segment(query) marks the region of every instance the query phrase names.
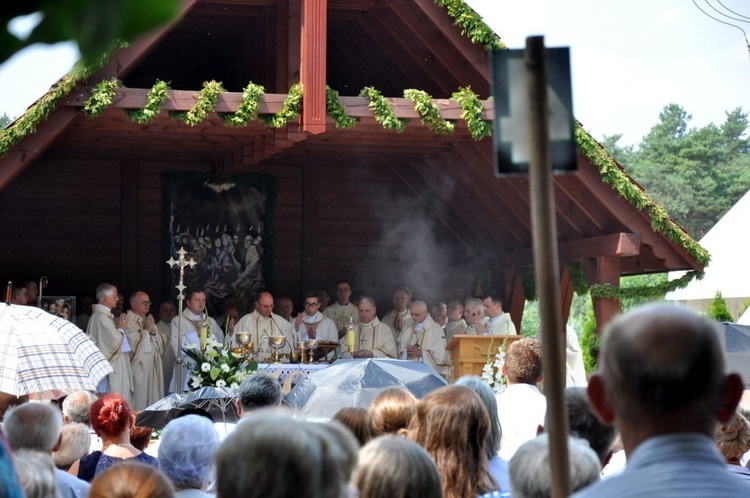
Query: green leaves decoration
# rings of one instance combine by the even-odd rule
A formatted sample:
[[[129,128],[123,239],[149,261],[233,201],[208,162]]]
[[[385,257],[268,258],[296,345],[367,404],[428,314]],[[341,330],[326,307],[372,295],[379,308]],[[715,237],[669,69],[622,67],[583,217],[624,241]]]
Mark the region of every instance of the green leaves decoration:
[[[366,87],[360,92],[360,96],[366,97],[368,101],[368,107],[373,110],[376,119],[385,129],[394,130],[400,133],[404,131],[405,127],[409,120],[397,118],[392,109],[391,105],[386,98],[382,96],[381,92],[372,87]]]
[[[462,35],[466,36],[475,44],[479,44],[483,46],[488,50],[501,49],[507,48],[496,33],[491,29],[473,9],[466,4],[464,0],[435,0],[435,4],[446,9],[449,16],[453,19],[455,24],[461,28]]]
[[[341,103],[339,93],[327,85],[326,88],[326,105],[328,114],[332,117],[337,128],[351,129],[358,123],[358,119],[352,116],[345,115],[345,106]]]
[[[84,105],[84,109],[90,119],[98,116],[108,107],[112,104],[114,96],[116,95],[117,89],[121,87],[121,83],[116,78],[112,78],[101,81],[95,85],[89,98]]]
[[[423,90],[411,89],[406,89],[404,92],[404,97],[414,102],[416,111],[420,114],[421,122],[426,125],[434,132],[447,135],[453,133],[455,127],[454,123],[445,120],[440,114],[439,107],[433,102],[432,97]]]
[[[221,82],[211,81],[203,83],[203,88],[200,93],[198,100],[194,106],[189,110],[185,112],[177,112],[173,111],[169,112],[170,117],[175,120],[180,121],[190,126],[195,126],[207,118],[208,115],[214,108],[218,99],[218,95],[225,91]]]
[[[140,124],[146,124],[153,120],[160,113],[165,102],[169,95],[170,87],[168,83],[158,79],[147,95],[147,101],[146,106],[142,109],[126,109],[125,111],[131,121]]]
[[[462,109],[461,118],[467,122],[468,129],[475,141],[479,141],[492,135],[492,122],[483,120],[482,114],[483,112],[483,105],[477,94],[472,91],[470,87],[464,87],[453,93],[452,98],[458,102]]]
[[[274,128],[280,128],[286,125],[288,122],[297,118],[301,112],[303,100],[303,91],[301,83],[297,82],[289,89],[289,93],[283,104],[282,108],[278,113],[268,116],[263,115],[259,116],[259,120]]]
[[[261,85],[257,85],[251,81],[243,90],[243,101],[239,106],[237,111],[233,114],[228,114],[224,113],[218,115],[226,126],[236,127],[245,126],[252,120],[257,118],[260,101],[265,92],[265,88]]]

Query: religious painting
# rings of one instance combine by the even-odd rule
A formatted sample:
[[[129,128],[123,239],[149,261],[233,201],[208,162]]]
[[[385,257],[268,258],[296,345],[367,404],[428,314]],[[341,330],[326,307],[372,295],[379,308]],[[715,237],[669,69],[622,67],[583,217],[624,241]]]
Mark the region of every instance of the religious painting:
[[[269,288],[271,283],[272,213],[279,187],[277,178],[263,174],[245,174],[222,178],[200,173],[166,172],[162,175],[164,198],[166,237],[165,259],[179,259],[178,251],[183,248],[186,252],[185,258],[191,258],[197,263],[194,268],[186,267],[184,281],[185,287],[198,287],[205,290],[209,312],[219,314],[221,303],[229,296],[235,296],[241,312],[248,311],[260,292]],[[167,268],[169,288],[168,295],[175,296],[180,271]]]
[[[75,320],[76,304],[76,296],[43,296],[41,299],[41,308],[50,313],[69,321],[74,322]]]

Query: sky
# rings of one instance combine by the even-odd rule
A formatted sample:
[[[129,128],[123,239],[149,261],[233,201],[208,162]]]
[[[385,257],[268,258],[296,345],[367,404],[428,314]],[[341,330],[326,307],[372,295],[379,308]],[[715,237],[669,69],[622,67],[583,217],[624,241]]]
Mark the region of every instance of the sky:
[[[658,120],[660,111],[670,103],[680,104],[692,117],[691,126],[700,127],[711,123],[722,124],[726,112],[739,107],[750,113],[750,50],[741,31],[710,19],[697,8],[694,2],[713,15],[719,17],[706,2],[722,10],[721,3],[736,13],[748,17],[744,22],[729,21],[741,26],[750,34],[750,3],[745,0],[565,0],[466,0],[500,36],[509,48],[524,48],[526,36],[543,35],[547,47],[568,46],[571,52],[574,115],[594,137],[600,139],[605,135],[622,134],[621,145],[636,145]],[[16,118],[71,67],[78,55],[74,46],[69,43],[46,47],[31,47],[0,66],[0,112]]]

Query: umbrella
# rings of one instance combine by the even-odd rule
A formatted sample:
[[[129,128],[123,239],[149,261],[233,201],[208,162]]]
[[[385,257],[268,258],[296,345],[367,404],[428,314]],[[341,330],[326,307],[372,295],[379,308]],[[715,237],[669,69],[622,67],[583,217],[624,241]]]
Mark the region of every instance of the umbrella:
[[[184,396],[176,393],[172,393],[142,410],[138,415],[136,419],[136,425],[140,426],[149,427],[156,429],[161,429],[182,410],[176,406],[183,400]]]
[[[95,391],[100,381],[114,370],[91,339],[72,323],[38,308],[0,303],[0,391],[19,396],[57,389],[68,391],[84,390]]]
[[[745,389],[750,389],[750,326],[733,323],[723,322],[720,325],[724,332],[723,341],[725,350],[727,365],[728,369],[741,374],[745,385]]]
[[[236,390],[228,387],[214,387],[210,386],[201,388],[185,396],[180,403],[177,404],[177,408],[183,410],[192,408],[196,408],[204,410],[210,414],[214,422],[222,422],[224,423],[235,422],[239,420],[239,415],[237,410],[236,401],[238,397]]]
[[[312,373],[285,396],[285,403],[298,411],[299,414],[311,417],[330,418],[340,409],[346,407],[358,407],[367,408],[375,397],[385,388],[403,386],[418,398],[422,398],[425,394],[448,384],[441,376],[425,363],[387,359],[358,359],[354,360],[338,360],[329,367]]]

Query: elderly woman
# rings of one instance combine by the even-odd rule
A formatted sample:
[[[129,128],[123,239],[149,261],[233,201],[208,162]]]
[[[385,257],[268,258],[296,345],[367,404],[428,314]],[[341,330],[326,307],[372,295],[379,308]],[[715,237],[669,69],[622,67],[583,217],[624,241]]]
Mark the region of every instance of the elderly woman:
[[[750,425],[745,417],[738,411],[728,423],[718,425],[715,434],[715,441],[719,450],[725,458],[729,470],[745,480],[750,480],[750,470],[740,465],[740,460],[743,454],[750,450]]]
[[[108,468],[124,461],[136,461],[158,467],[158,460],[142,452],[130,443],[130,432],[135,426],[135,417],[125,399],[117,393],[111,393],[96,401],[90,408],[90,416],[92,427],[103,442],[102,450],[91,453],[72,465],[69,472],[90,483],[94,477]]]
[[[164,429],[158,451],[158,457],[160,468],[173,483],[177,491],[176,497],[205,498],[212,496],[205,493],[211,473],[214,455],[219,445],[219,437],[210,420],[198,415],[188,415],[172,420]]]
[[[176,494],[172,485],[166,477],[155,467],[130,460],[126,462],[107,469],[97,476],[92,483],[88,498],[175,498]]]

